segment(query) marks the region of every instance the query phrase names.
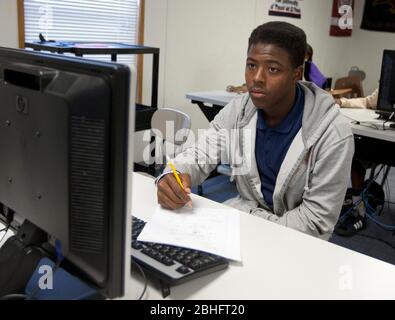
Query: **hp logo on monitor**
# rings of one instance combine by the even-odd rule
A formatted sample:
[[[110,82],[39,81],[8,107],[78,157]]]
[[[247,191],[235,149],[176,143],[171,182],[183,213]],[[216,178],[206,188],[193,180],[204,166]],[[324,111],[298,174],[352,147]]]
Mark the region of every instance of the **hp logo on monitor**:
[[[16,110],[21,113],[28,114],[28,99],[26,97],[18,96],[16,98]]]

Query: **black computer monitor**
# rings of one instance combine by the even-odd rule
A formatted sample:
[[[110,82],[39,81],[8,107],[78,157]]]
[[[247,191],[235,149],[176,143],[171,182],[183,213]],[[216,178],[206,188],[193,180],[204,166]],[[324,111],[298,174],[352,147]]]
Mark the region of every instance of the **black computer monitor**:
[[[382,117],[387,118],[395,111],[395,50],[384,50],[383,55],[379,88],[377,107],[377,113],[381,115]]]
[[[3,208],[12,209],[16,215],[47,235],[44,242],[35,240],[33,248],[39,245],[46,249],[60,243],[65,266],[95,288],[105,297],[113,298],[124,295],[126,274],[130,274],[130,258],[128,254],[130,229],[128,187],[128,148],[129,124],[134,127],[134,121],[130,121],[129,111],[135,112],[129,101],[130,73],[128,66],[54,54],[47,54],[24,50],[0,48],[0,203]],[[25,228],[25,234],[19,237],[19,247],[27,248],[31,243],[25,243],[29,228]],[[1,260],[3,270],[7,270],[6,261]]]

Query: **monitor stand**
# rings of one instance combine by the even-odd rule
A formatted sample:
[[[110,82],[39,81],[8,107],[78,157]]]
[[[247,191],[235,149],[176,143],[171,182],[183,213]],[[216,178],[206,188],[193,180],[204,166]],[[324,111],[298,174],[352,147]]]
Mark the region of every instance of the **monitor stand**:
[[[55,266],[54,259],[55,254],[49,251],[49,248],[43,249],[48,238],[46,233],[27,220],[25,220],[16,234],[8,239],[0,249],[0,299],[42,299],[46,300],[61,299],[71,299],[75,300],[86,299],[103,299],[103,297],[96,289],[92,288],[76,277],[70,274],[59,266]],[[51,276],[52,286],[46,287],[47,279],[44,279],[49,268],[51,272]],[[41,282],[44,283],[44,288],[40,287]]]
[[[47,234],[28,221],[25,220],[18,231],[17,234],[9,238],[0,249],[0,297],[12,294],[24,294],[25,288],[31,276],[40,260],[48,255],[45,251],[40,248],[41,244],[47,241]]]
[[[25,292],[28,299],[47,300],[101,300],[105,298],[95,289],[91,287],[77,277],[72,275],[62,268],[57,265],[51,260],[47,258],[44,258],[40,260],[26,287]]]

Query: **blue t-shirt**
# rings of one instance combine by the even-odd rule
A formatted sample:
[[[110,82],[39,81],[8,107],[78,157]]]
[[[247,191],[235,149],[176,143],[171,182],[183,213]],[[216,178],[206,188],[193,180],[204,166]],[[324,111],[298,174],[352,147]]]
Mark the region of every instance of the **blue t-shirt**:
[[[256,136],[255,152],[256,160],[261,182],[261,191],[267,204],[273,209],[273,194],[278,173],[287,152],[295,136],[301,128],[304,106],[304,93],[300,85],[297,85],[295,100],[294,104],[291,110],[279,125],[274,128],[268,128],[265,123],[263,111],[258,109],[257,127]]]

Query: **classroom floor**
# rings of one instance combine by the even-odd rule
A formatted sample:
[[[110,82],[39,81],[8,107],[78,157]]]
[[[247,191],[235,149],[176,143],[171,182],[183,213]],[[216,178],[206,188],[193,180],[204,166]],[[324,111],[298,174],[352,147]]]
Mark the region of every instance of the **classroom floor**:
[[[368,220],[366,229],[360,231],[355,235],[351,237],[343,237],[333,234],[329,241],[333,243],[347,248],[390,263],[395,265],[395,232],[386,230],[376,224],[372,221]],[[203,184],[203,196],[210,199],[218,202],[222,202],[238,194],[235,184],[230,182],[228,176],[219,176],[206,180]],[[385,188],[386,200],[394,203],[394,204],[386,204],[380,216],[380,221],[389,224],[395,225],[395,168],[390,171]],[[197,188],[193,188],[192,191],[197,194]],[[377,181],[381,181],[381,176],[379,176]]]

